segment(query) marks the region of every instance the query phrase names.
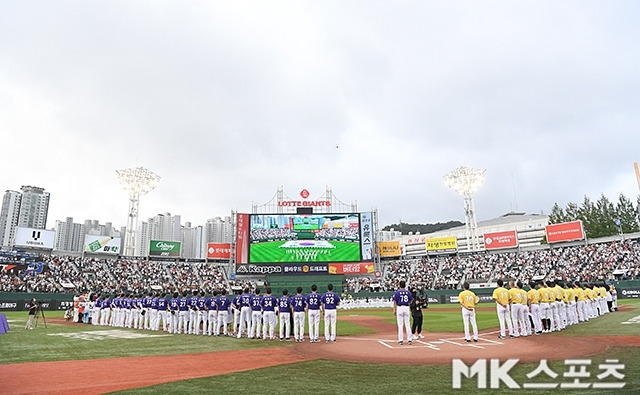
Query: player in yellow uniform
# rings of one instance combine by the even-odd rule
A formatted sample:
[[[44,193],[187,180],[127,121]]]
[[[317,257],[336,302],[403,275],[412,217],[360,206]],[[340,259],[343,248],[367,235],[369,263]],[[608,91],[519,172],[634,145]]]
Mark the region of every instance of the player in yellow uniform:
[[[556,280],[553,288],[556,300],[558,313],[558,329],[563,331],[566,327],[567,317],[566,305],[564,301],[564,292],[562,288],[560,280]]]
[[[587,314],[586,303],[586,296],[585,291],[581,288],[579,283],[575,281],[574,286],[574,290],[577,303],[576,307],[578,316],[579,323],[580,322],[590,321]]]
[[[509,285],[510,287],[509,291],[511,314],[513,329],[513,337],[525,336],[527,335],[526,326],[524,319],[525,315],[526,293],[524,299],[520,289],[516,286],[514,281],[510,281]]]
[[[458,301],[462,307],[462,313],[465,336],[465,341],[470,342],[471,340],[469,332],[469,323],[470,321],[473,329],[473,342],[478,342],[478,332],[475,314],[475,307],[479,301],[479,298],[473,292],[469,290],[469,283],[465,282],[463,285],[464,290],[458,295]]]
[[[564,296],[564,300],[566,304],[567,308],[567,321],[568,325],[573,325],[578,323],[577,316],[576,308],[575,293],[573,289],[573,284],[570,282],[565,283]]]
[[[528,283],[530,288],[527,292],[527,300],[529,312],[529,316],[533,326],[533,332],[537,335],[542,334],[542,327],[540,313],[540,293],[536,288],[536,284],[532,281]]]
[[[506,334],[505,321],[511,336],[513,334],[513,330],[512,323],[510,315],[509,294],[508,290],[503,287],[504,283],[500,278],[497,282],[498,287],[494,290],[492,295],[493,299],[496,303],[497,314],[500,326],[500,334],[499,339],[506,339]]]
[[[540,295],[540,309],[543,333],[547,333],[550,332],[551,324],[550,325],[551,313],[551,309],[550,304],[552,295],[549,289],[545,285],[542,281],[538,283],[538,291]]]
[[[617,292],[615,286],[612,284],[610,284],[609,289],[612,299],[612,306],[611,311],[618,311],[617,298]]]

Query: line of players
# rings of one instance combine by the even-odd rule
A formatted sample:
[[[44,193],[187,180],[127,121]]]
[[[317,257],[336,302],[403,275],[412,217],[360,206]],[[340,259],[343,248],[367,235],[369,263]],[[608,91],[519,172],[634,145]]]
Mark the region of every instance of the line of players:
[[[327,285],[327,292],[319,295],[315,283],[311,288],[311,293],[303,296],[302,287],[298,287],[295,295],[291,296],[285,288],[279,298],[272,295],[270,287],[266,289],[266,295],[261,295],[261,291],[257,288],[252,295],[249,288],[229,299],[226,290],[214,291],[210,297],[206,297],[204,292],[193,291],[191,295],[185,291],[180,295],[177,291],[167,299],[167,294],[154,295],[151,291],[147,296],[118,295],[112,299],[107,295],[100,295],[91,302],[91,320],[94,325],[98,325],[159,331],[161,324],[163,331],[176,334],[182,334],[246,337],[252,339],[276,340],[275,329],[279,319],[279,340],[290,341],[292,324],[295,342],[304,342],[305,316],[308,316],[310,342],[319,342],[319,324],[321,315],[324,315],[325,341],[333,344],[336,339],[336,331],[337,307],[340,303],[340,298],[333,290],[332,284]],[[232,322],[234,331],[230,329]]]
[[[497,305],[497,311],[500,327],[500,338],[505,340],[507,328],[511,338],[541,334],[564,330],[567,326],[585,322],[617,309],[616,289],[603,283],[585,284],[581,286],[579,282],[546,281],[530,282],[528,291],[524,291],[522,282],[509,281],[509,289],[504,288],[503,280],[499,280],[492,296]]]

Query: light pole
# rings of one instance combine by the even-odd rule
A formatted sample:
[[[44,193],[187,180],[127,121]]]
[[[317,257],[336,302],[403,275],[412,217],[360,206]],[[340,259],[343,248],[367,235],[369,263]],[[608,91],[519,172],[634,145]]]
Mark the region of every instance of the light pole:
[[[623,230],[621,225],[621,221],[619,218],[614,220],[615,224],[618,226],[621,239],[621,241],[624,241],[624,237]]]
[[[445,185],[455,191],[463,197],[464,201],[466,228],[467,251],[475,251],[479,250],[479,243],[477,231],[477,224],[473,197],[474,193],[478,190],[484,181],[485,177],[485,169],[477,169],[464,166],[460,166],[443,177]]]
[[[161,177],[144,167],[137,167],[123,170],[116,170],[121,185],[129,194],[129,212],[128,216],[125,240],[125,255],[130,256],[135,255],[135,250],[139,203],[140,196],[144,195],[156,188]]]

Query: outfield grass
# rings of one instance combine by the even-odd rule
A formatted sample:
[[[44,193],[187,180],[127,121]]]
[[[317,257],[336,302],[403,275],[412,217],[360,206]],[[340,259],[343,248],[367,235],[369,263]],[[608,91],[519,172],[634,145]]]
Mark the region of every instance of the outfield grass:
[[[257,392],[266,394],[303,393],[326,394],[432,394],[474,393],[479,392],[484,394],[518,392],[523,390],[507,390],[502,383],[501,389],[478,391],[476,378],[470,379],[462,378],[462,389],[452,390],[452,366],[403,366],[383,364],[354,363],[318,360],[261,369],[246,372],[189,380],[119,392],[119,394],[198,393],[224,392],[230,394],[253,393]],[[626,387],[620,390],[607,391],[603,390],[575,391],[555,389],[563,394],[582,394],[586,393],[603,394],[637,394],[640,390],[640,347],[632,348],[613,348],[591,360],[594,367],[608,359],[617,359],[626,365],[623,382],[627,383]],[[547,364],[551,370],[559,375],[556,379],[542,379],[542,375],[529,380],[525,375],[535,370],[539,363],[518,364],[508,373],[518,385],[528,382],[560,383],[572,381],[561,376],[567,371],[564,361],[552,361]],[[546,392],[538,390],[524,390],[528,393]],[[599,370],[595,367],[592,375],[596,375]]]
[[[270,242],[263,242],[251,244],[250,249],[250,262],[255,263],[292,262],[304,262],[307,260],[300,258],[296,258],[295,254],[287,254],[286,249],[279,247],[287,242],[285,241],[274,241]],[[358,262],[361,260],[359,243],[339,241],[329,241],[335,248],[325,253],[320,251],[315,258],[309,260],[308,263],[319,262]],[[318,252],[318,249],[310,248],[307,249],[299,248],[300,252]]]

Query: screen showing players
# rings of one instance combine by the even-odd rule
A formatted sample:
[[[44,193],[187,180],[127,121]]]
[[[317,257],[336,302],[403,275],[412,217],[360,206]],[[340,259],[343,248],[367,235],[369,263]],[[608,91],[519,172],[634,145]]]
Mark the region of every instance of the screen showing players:
[[[289,214],[252,214],[250,218],[250,228],[249,263],[255,263],[294,262],[298,263],[317,262],[356,262],[361,261],[360,235],[360,215],[356,213],[350,214],[313,214],[309,215]]]

